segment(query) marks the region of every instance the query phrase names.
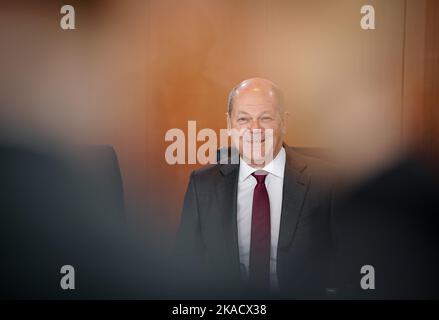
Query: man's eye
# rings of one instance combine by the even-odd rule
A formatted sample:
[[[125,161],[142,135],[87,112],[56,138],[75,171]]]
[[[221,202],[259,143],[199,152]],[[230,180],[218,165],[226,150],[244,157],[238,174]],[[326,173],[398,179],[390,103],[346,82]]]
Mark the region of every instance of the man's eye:
[[[273,119],[270,117],[264,117],[260,119],[263,121],[270,121]]]
[[[240,122],[244,122],[248,120],[245,118],[238,118],[239,123]]]

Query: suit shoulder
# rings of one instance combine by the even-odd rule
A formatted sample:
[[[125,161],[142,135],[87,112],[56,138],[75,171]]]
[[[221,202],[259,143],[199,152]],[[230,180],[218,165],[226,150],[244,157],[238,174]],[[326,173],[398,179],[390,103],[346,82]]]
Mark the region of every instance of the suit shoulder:
[[[302,155],[303,159],[306,163],[309,168],[315,171],[326,171],[333,170],[333,166],[329,161],[325,160],[315,157],[306,155]]]
[[[335,165],[329,161],[313,156],[304,154],[303,152],[299,152],[291,148],[290,153],[292,157],[296,158],[295,161],[299,163],[303,166],[305,166],[305,170],[307,173],[319,178],[319,180],[324,180],[329,182],[336,179],[336,174],[337,170]]]
[[[217,164],[207,164],[197,169],[193,170],[193,174],[197,176],[202,176],[216,171],[219,170],[219,165]]]
[[[191,175],[192,177],[197,179],[197,181],[202,180],[208,179],[213,177],[217,177],[220,173],[220,164],[209,164],[195,170],[193,170]]]
[[[221,164],[213,164],[207,165],[193,171],[191,177],[196,180],[197,183],[205,183],[214,185],[221,181],[219,178],[234,172],[238,172],[235,170],[240,166],[237,164]]]

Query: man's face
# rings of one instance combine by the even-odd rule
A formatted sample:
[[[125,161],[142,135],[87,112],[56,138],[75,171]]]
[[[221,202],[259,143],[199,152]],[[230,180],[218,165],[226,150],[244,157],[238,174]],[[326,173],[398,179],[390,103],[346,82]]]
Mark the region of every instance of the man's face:
[[[247,163],[255,167],[262,167],[267,164],[275,157],[282,147],[284,127],[284,122],[283,115],[279,109],[277,100],[273,92],[270,88],[261,88],[255,87],[250,89],[245,88],[237,93],[235,97],[232,112],[229,116],[229,126],[232,130],[232,141],[239,150],[240,154]]]

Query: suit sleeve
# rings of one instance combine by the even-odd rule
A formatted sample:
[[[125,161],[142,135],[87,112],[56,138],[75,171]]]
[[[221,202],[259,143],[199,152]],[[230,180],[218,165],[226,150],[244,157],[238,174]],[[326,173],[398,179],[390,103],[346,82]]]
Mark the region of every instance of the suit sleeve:
[[[197,193],[195,179],[195,172],[192,172],[186,192],[182,211],[180,224],[176,239],[176,247],[178,255],[182,256],[182,258],[189,259],[190,262],[194,263],[203,258],[204,248],[201,231],[200,216],[198,205]]]

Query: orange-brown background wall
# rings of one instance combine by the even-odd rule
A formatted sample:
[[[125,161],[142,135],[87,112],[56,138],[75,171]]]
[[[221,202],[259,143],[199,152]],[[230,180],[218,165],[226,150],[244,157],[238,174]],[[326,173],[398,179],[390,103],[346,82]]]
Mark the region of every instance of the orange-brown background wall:
[[[19,1],[1,5],[0,28],[2,50],[1,69],[1,128],[17,136],[26,132],[45,133],[64,140],[90,144],[110,144],[115,147],[121,165],[129,221],[142,227],[143,218],[149,214],[156,223],[172,233],[178,224],[180,209],[189,174],[197,165],[167,165],[163,153],[169,144],[164,138],[167,129],[180,128],[187,132],[187,120],[197,120],[197,128],[224,129],[227,95],[230,89],[243,79],[256,76],[270,78],[285,91],[286,107],[290,114],[286,142],[291,145],[331,148],[334,156],[347,171],[353,173],[370,172],[393,157],[424,134],[437,98],[435,91],[425,98],[424,81],[432,81],[425,72],[426,48],[431,49],[438,33],[428,31],[437,16],[437,6],[432,0],[314,0],[310,1],[272,0],[156,0],[102,1],[70,1],[76,10],[76,30],[64,31],[59,28],[61,1]],[[360,8],[365,4],[373,5],[376,12],[376,29],[367,31],[360,28]],[[433,101],[428,108],[424,104],[424,100]]]

